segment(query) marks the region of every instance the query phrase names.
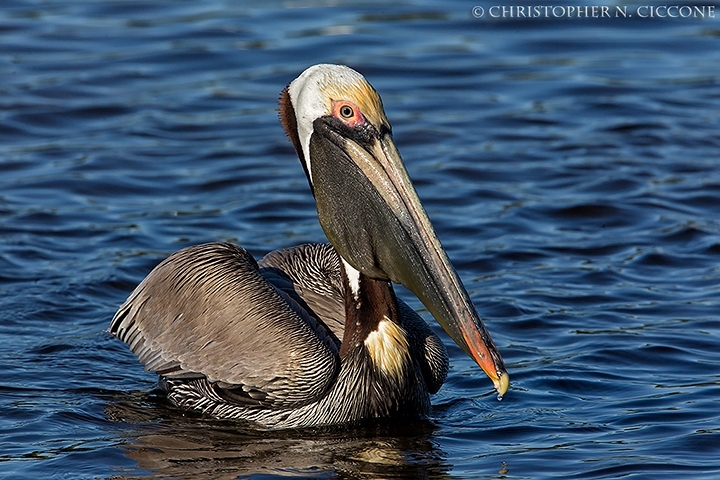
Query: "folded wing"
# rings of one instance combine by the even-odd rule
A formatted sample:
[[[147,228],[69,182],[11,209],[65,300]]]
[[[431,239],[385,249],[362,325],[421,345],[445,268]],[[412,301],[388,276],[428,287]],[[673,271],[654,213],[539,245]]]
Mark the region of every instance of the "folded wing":
[[[204,377],[245,400],[269,407],[295,407],[315,401],[331,388],[339,371],[338,343],[334,334],[286,293],[263,277],[257,264],[250,254],[240,247],[227,243],[210,243],[187,248],[175,253],[159,264],[135,290],[112,319],[110,332],[128,344],[146,368],[168,378],[184,379]]]

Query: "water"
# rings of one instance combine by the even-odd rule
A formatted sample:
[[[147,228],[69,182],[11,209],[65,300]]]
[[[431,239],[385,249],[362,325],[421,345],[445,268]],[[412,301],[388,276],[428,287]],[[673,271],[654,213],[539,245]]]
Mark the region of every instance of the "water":
[[[5,1],[0,16],[0,217],[0,476],[4,478],[373,478],[720,478],[720,301],[720,25],[717,19],[599,18],[473,18],[471,8],[493,3],[407,1],[393,6],[378,3],[269,2],[253,7],[230,1]],[[117,306],[158,261],[183,246],[214,240],[237,241],[258,257],[272,249],[324,239],[302,169],[276,120],[275,103],[279,91],[308,65],[321,62],[347,63],[365,74],[382,95],[401,153],[439,235],[503,355],[514,383],[500,403],[483,373],[448,340],[452,367],[446,386],[433,398],[434,418],[414,425],[383,425],[367,430],[270,434],[241,430],[237,425],[178,412],[151,395],[156,376],[144,372],[126,346],[104,332]],[[420,305],[409,293],[400,292],[415,308]]]

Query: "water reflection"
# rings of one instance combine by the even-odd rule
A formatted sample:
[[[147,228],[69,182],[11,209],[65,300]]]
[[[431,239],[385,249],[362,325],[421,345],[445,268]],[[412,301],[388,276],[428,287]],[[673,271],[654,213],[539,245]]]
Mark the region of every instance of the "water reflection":
[[[311,429],[277,432],[262,432],[247,428],[237,423],[212,419],[187,412],[182,412],[165,405],[160,398],[140,393],[113,400],[106,408],[106,414],[111,420],[125,423],[123,430],[126,440],[120,445],[125,455],[136,463],[138,469],[161,477],[230,479],[252,477],[260,475],[277,475],[304,478],[434,478],[448,474],[451,468],[446,461],[447,454],[439,449],[433,439],[436,427],[428,421],[377,424],[355,429]],[[114,478],[131,478],[122,475]]]

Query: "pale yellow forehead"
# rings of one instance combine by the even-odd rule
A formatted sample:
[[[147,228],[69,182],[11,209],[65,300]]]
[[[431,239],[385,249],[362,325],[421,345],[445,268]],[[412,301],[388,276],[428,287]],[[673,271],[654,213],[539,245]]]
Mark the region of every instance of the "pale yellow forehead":
[[[371,85],[364,78],[360,78],[350,82],[328,82],[321,86],[321,90],[327,102],[327,111],[331,113],[333,101],[348,101],[353,103],[358,107],[365,118],[377,128],[382,125],[389,126],[380,97]]]

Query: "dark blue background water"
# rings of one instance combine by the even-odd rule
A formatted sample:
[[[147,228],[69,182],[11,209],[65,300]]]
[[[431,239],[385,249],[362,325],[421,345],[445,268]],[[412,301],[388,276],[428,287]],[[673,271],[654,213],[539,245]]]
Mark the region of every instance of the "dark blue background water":
[[[265,2],[252,7],[233,1],[3,1],[0,21],[0,478],[118,478],[133,477],[218,478],[291,476],[329,478],[720,478],[720,23],[717,19],[563,18],[472,18],[471,7],[490,3],[407,1],[390,7],[380,2]],[[380,92],[408,170],[444,244],[504,356],[513,383],[511,392],[499,403],[483,373],[448,340],[453,365],[446,386],[435,397],[433,422],[345,432],[263,434],[240,430],[237,425],[179,413],[150,395],[156,376],[144,372],[126,346],[104,332],[117,306],[158,261],[184,245],[230,239],[260,256],[270,250],[324,238],[301,167],[276,120],[275,104],[279,91],[308,65],[321,62],[345,63],[361,71]]]

